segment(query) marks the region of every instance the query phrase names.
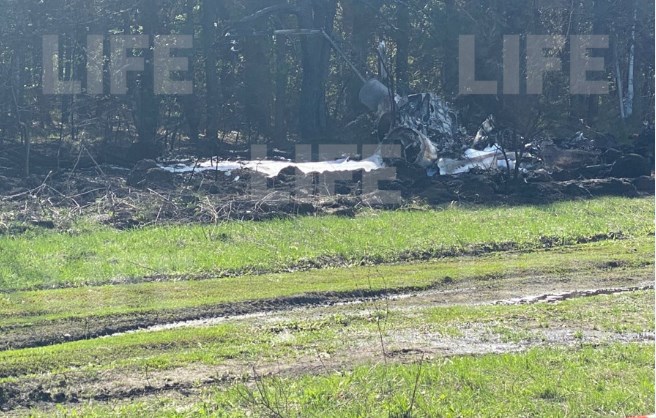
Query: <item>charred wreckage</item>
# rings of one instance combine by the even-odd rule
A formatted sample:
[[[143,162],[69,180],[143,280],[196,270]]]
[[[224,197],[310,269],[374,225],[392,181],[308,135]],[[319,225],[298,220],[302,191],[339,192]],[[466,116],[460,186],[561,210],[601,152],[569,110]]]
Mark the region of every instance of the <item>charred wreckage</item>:
[[[485,170],[490,169],[505,168],[509,171],[517,169],[522,162],[525,169],[535,158],[523,149],[519,152],[512,150],[508,152],[494,141],[498,132],[492,115],[482,124],[476,136],[468,136],[464,128],[458,125],[458,115],[444,99],[433,93],[422,93],[400,96],[380,80],[387,81],[392,85],[385,41],[381,42],[377,48],[378,62],[378,77],[367,79],[351,61],[331,35],[321,29],[281,29],[272,31],[274,36],[322,37],[348,65],[363,84],[358,98],[376,117],[376,132],[381,144],[401,144],[402,156],[406,162],[425,169],[428,176],[461,174],[476,168]],[[253,33],[250,23],[255,19],[266,15],[271,12],[266,9],[240,21],[225,34],[231,44],[233,53],[240,53],[239,39]],[[271,11],[278,11],[273,6]]]
[[[251,160],[229,161],[211,160],[187,164],[159,165],[170,172],[221,171],[228,175],[243,169],[262,174],[270,178],[278,176],[282,170],[292,167],[305,175],[335,172],[361,171],[366,173],[399,163],[403,163],[424,171],[428,177],[457,175],[474,171],[501,172],[518,179],[521,174],[553,174],[545,170],[581,169],[595,172],[590,178],[651,176],[651,171],[648,159],[635,154],[624,155],[611,149],[602,156],[602,150],[580,133],[556,146],[553,142],[543,141],[539,145],[528,143],[523,137],[510,142],[504,136],[517,136],[512,130],[498,126],[492,114],[483,122],[475,135],[469,135],[458,121],[458,114],[446,100],[434,93],[421,93],[401,96],[384,83],[394,84],[389,75],[385,42],[380,42],[378,49],[378,77],[366,79],[352,63],[332,37],[322,30],[301,29],[297,30],[275,30],[273,35],[292,36],[322,36],[346,62],[363,83],[358,96],[361,102],[375,117],[375,129],[380,145],[373,155],[363,155],[361,161],[351,160],[354,154],[347,152],[341,159],[315,162],[294,162],[285,158],[269,160],[251,156]],[[401,145],[401,158],[382,160],[381,147],[388,144]],[[239,52],[239,37],[244,36],[243,31],[226,32],[235,53]],[[645,125],[646,138],[652,147],[642,155],[653,155],[653,123]]]
[[[406,162],[424,168],[429,176],[458,174],[467,172],[473,168],[486,169],[505,168],[514,171],[522,161],[525,169],[533,158],[522,150],[518,153],[514,150],[507,152],[493,140],[497,132],[493,116],[489,117],[482,125],[475,137],[468,136],[463,128],[459,126],[457,114],[444,99],[433,93],[422,93],[405,96],[398,95],[383,82],[393,85],[390,75],[386,44],[383,40],[377,47],[378,63],[378,78],[366,78],[352,62],[333,37],[324,30],[318,29],[279,29],[272,32],[272,36],[311,37],[322,37],[350,68],[362,83],[359,98],[363,105],[376,115],[376,131],[381,143],[401,144],[403,157]],[[272,13],[279,13],[281,6],[265,9],[236,23],[225,34],[234,53],[240,53],[240,38],[256,35],[251,23]],[[288,7],[283,7],[283,11],[289,12]]]
[[[404,96],[393,94],[386,86],[376,79],[371,79],[365,83],[360,92],[360,101],[376,114],[378,135],[386,143],[401,143],[403,159],[407,162],[426,169],[428,176],[462,174],[476,168],[484,170],[497,169],[515,170],[519,160],[523,160],[527,168],[537,160],[529,153],[531,144],[520,152],[506,150],[495,142],[498,132],[496,128],[494,116],[490,115],[484,122],[475,136],[469,136],[463,127],[458,125],[457,114],[445,100],[433,93],[421,93]]]

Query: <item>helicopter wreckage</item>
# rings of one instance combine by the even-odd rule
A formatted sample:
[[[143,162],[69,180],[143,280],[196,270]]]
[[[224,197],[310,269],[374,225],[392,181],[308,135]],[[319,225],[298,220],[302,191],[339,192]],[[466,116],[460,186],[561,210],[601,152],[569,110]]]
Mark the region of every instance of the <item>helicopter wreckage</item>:
[[[487,170],[504,168],[514,170],[518,157],[515,151],[508,152],[494,142],[495,122],[493,116],[488,117],[474,137],[468,136],[466,132],[457,122],[457,114],[445,100],[433,93],[421,93],[405,96],[393,95],[388,88],[375,78],[365,83],[360,92],[360,101],[377,115],[379,136],[386,143],[396,143],[401,145],[404,161],[425,169],[430,177],[437,175],[454,175],[468,172],[473,169]],[[527,161],[531,155],[525,153],[524,157]],[[381,132],[387,128],[387,133]]]
[[[307,158],[293,163],[291,158],[266,159],[267,152],[252,154],[250,159],[235,161],[208,160],[185,164],[159,165],[169,172],[219,171],[230,175],[235,171],[244,169],[271,178],[278,176],[285,169],[292,168],[304,175],[340,172],[358,172],[369,173],[403,163],[424,171],[428,177],[460,175],[474,170],[514,172],[514,176],[538,170],[547,164],[535,155],[544,153],[539,148],[525,142],[524,137],[514,141],[508,141],[507,135],[515,135],[513,131],[497,126],[494,116],[490,116],[483,122],[475,135],[469,135],[458,122],[458,114],[445,99],[436,94],[427,92],[401,96],[379,80],[390,80],[384,41],[380,44],[377,51],[379,60],[378,77],[368,79],[363,76],[333,38],[324,31],[304,29],[294,30],[285,29],[273,31],[275,36],[319,36],[324,38],[349,66],[363,83],[358,96],[361,102],[375,116],[379,147],[364,146],[361,158],[356,158],[355,146],[344,146],[344,151],[328,156],[319,151],[322,161],[307,162]],[[390,157],[384,151],[386,145],[400,146],[401,154]],[[569,152],[574,155],[578,150],[571,151],[552,146],[552,150],[559,155]],[[600,151],[580,151],[592,155],[595,163],[599,161]],[[233,39],[234,47],[239,32],[225,34]],[[596,167],[601,171],[610,169],[610,164]],[[583,163],[577,155],[573,160]],[[587,140],[581,133],[577,138]]]
[[[379,147],[371,146],[363,148],[375,151],[370,155],[364,155],[360,161],[352,159],[353,152],[339,158],[313,162],[294,162],[290,159],[280,158],[275,160],[266,158],[234,161],[211,160],[185,164],[164,165],[160,167],[176,173],[214,170],[228,174],[243,169],[259,173],[271,178],[278,176],[286,168],[296,168],[302,175],[357,171],[369,172],[385,168],[402,160],[406,163],[425,170],[428,176],[462,174],[472,170],[515,169],[517,158],[516,152],[508,152],[494,142],[494,117],[490,117],[484,122],[476,136],[468,136],[463,128],[457,125],[457,115],[446,101],[432,93],[420,93],[402,97],[395,94],[393,98],[388,88],[376,79],[371,79],[364,84],[360,93],[360,101],[376,115],[378,135],[381,139]],[[400,145],[401,153],[395,159],[381,151],[385,145]],[[524,154],[522,161],[529,161],[530,154]]]

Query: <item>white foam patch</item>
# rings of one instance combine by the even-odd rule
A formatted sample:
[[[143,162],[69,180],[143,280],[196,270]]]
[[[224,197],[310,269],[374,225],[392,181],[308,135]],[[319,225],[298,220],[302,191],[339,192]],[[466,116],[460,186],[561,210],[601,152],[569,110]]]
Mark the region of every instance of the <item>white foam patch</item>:
[[[233,161],[219,161],[207,160],[196,163],[185,164],[159,165],[164,170],[174,173],[183,173],[207,171],[218,171],[231,174],[233,171],[242,170],[248,170],[260,173],[270,178],[275,177],[283,170],[287,168],[292,167],[297,169],[304,174],[316,173],[321,174],[329,172],[350,172],[363,170],[366,172],[374,171],[385,167],[382,157],[377,153],[372,156],[360,161],[355,161],[345,158],[331,161],[311,162],[296,163],[287,161],[259,160]]]
[[[159,164],[161,168],[173,173],[183,173],[209,171],[218,171],[230,176],[236,171],[243,170],[248,170],[260,173],[270,178],[278,176],[282,170],[291,167],[295,168],[305,175],[312,173],[322,174],[332,172],[353,172],[362,170],[369,173],[386,167],[380,154],[376,153],[370,157],[357,161],[345,158],[329,161],[295,163],[290,161],[259,160],[229,161],[203,160],[197,163],[182,163],[167,165]],[[506,160],[501,150],[496,144],[481,151],[472,149],[465,150],[462,158],[458,159],[440,158],[437,163],[441,175],[452,175],[466,173],[475,168],[486,170],[496,168],[506,168]],[[511,168],[514,169],[515,161],[515,154],[511,152],[507,154]]]

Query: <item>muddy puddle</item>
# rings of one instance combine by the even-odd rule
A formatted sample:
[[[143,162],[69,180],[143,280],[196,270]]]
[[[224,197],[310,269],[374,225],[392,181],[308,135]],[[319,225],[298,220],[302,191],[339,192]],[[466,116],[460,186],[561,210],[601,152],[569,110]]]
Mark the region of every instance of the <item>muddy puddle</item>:
[[[412,292],[388,295],[383,294],[373,297],[315,304],[310,306],[291,308],[276,312],[268,311],[229,316],[222,316],[192,320],[185,320],[166,323],[109,335],[102,337],[107,338],[129,334],[145,332],[155,332],[175,329],[209,327],[232,321],[237,321],[257,319],[263,319],[271,321],[282,316],[292,316],[302,313],[307,313],[310,309],[314,310],[329,307],[333,308],[338,307],[360,305],[380,301],[386,301],[395,302],[395,305],[404,305],[403,301],[420,302],[424,300],[440,296],[448,299],[458,295],[470,294],[476,291],[475,287],[444,290],[431,290],[420,292]],[[517,305],[539,303],[556,303],[564,300],[602,295],[611,295],[624,293],[651,290],[655,288],[653,283],[644,282],[636,286],[564,291],[562,292],[542,294],[535,296],[526,296],[503,300],[483,301],[466,303],[464,304]],[[421,307],[412,303],[412,306],[406,308],[415,309]],[[462,304],[454,300],[454,304]]]

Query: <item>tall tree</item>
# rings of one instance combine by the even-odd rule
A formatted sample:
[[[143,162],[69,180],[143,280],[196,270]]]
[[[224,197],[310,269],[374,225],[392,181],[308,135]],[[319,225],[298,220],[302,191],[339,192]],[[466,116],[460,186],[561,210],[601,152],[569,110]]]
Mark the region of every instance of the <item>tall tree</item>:
[[[223,12],[225,18],[225,6],[222,0],[202,0],[201,5],[202,43],[205,62],[205,67],[206,95],[205,99],[206,109],[206,138],[213,141],[218,139],[221,90],[220,80],[218,76],[218,64],[219,62],[216,43],[217,37],[217,30],[219,11]]]
[[[366,74],[368,65],[368,59],[373,50],[372,45],[372,39],[377,27],[377,20],[376,16],[379,11],[380,5],[378,0],[374,0],[365,2],[360,0],[344,0],[342,3],[343,16],[342,16],[345,32],[349,34],[348,41],[351,51],[351,58],[355,66],[362,74]],[[351,121],[359,114],[366,110],[359,100],[359,92],[362,86],[362,81],[353,72],[349,70],[347,78],[347,101],[346,120]]]
[[[458,16],[456,8],[455,0],[444,0],[444,42],[443,73],[442,82],[443,86],[442,90],[448,97],[454,97],[458,89],[458,35]]]
[[[395,62],[396,84],[397,90],[403,94],[409,93],[410,88],[409,79],[410,75],[409,70],[410,41],[411,23],[410,13],[408,3],[404,1],[396,3],[396,29],[394,38],[396,43],[396,55]]]
[[[275,91],[274,114],[274,141],[281,146],[287,139],[288,130],[287,119],[287,107],[289,83],[290,64],[287,55],[287,38],[280,36],[275,38]]]
[[[262,19],[252,24],[252,33],[245,37],[241,45],[244,59],[243,65],[245,85],[243,96],[246,114],[250,127],[255,129],[260,136],[271,137],[271,123],[273,96],[273,85],[270,64],[271,51],[273,47],[271,36],[267,36],[269,26],[267,20]],[[268,1],[259,0],[249,2],[249,6],[254,8],[248,11],[255,12],[264,7]]]
[[[325,85],[329,69],[331,50],[330,44],[321,36],[303,37],[301,42],[302,48],[302,69],[303,73],[300,96],[299,127],[301,136],[304,140],[317,141],[326,136],[327,122],[327,115]],[[303,29],[318,30],[323,31],[330,36],[332,32],[336,12],[337,0],[299,0],[298,9],[299,26]]]
[[[154,35],[158,34],[159,23],[158,12],[162,4],[162,0],[143,0],[138,11],[138,21],[143,29],[143,33],[150,36],[151,47],[143,50],[145,61],[145,70],[138,77],[139,90],[137,93],[137,100],[135,120],[137,126],[138,138],[139,142],[136,151],[139,157],[146,158],[150,158],[157,157],[159,153],[157,149],[156,143],[159,120],[159,100],[155,94],[153,62],[154,62],[154,55],[152,45]]]

